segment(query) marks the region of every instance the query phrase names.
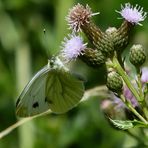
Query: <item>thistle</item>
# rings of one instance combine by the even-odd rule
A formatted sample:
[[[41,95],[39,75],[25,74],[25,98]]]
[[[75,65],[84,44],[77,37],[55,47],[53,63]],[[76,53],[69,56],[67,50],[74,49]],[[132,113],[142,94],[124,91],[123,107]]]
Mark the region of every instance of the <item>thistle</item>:
[[[70,26],[70,29],[74,29],[72,30],[78,32],[82,30],[96,49],[101,51],[107,55],[108,56],[114,50],[112,42],[109,39],[106,33],[103,32],[92,22],[91,17],[100,13],[92,13],[91,9],[87,4],[85,8],[83,5],[78,4],[71,9],[70,10],[68,15],[67,18],[68,25]]]
[[[82,37],[78,36],[74,34],[72,34],[67,37],[69,38],[64,38],[64,42],[63,40],[61,48],[62,49],[61,51],[61,55],[64,59],[67,63],[68,62],[75,59],[79,56],[82,55],[84,50],[85,50],[87,43],[84,44],[83,41]]]
[[[130,40],[130,34],[132,29],[134,29],[135,25],[141,25],[140,21],[143,21],[146,17],[147,13],[144,12],[142,8],[137,5],[134,7],[127,3],[124,7],[122,6],[120,11],[116,11],[124,18],[123,22],[119,28],[109,27],[104,33],[100,28],[94,24],[91,17],[100,13],[93,13],[88,5],[84,6],[80,4],[78,4],[71,9],[66,19],[67,19],[69,27],[72,31],[74,33],[64,40],[62,47],[61,55],[68,61],[78,58],[82,60],[88,65],[95,68],[99,68],[100,66],[105,65],[108,71],[107,76],[106,87],[115,95],[109,100],[104,100],[101,105],[103,112],[108,116],[112,118],[117,118],[122,120],[115,120],[108,118],[109,122],[115,127],[119,129],[126,130],[136,126],[144,127],[148,127],[148,114],[147,103],[146,99],[148,90],[147,84],[148,80],[143,69],[141,74],[140,66],[145,62],[146,57],[145,52],[142,45],[133,45],[130,51],[129,61],[136,67],[137,72],[136,81],[132,80],[130,74],[126,72],[124,66],[125,62],[122,58],[121,54],[128,44]],[[87,48],[85,43],[84,45],[82,37],[75,35],[82,31],[90,41],[91,45],[87,44]]]
[[[133,28],[134,26],[138,24],[139,25],[143,25],[140,22],[145,20],[147,13],[143,11],[143,8],[137,5],[135,7],[130,4],[131,3],[126,3],[125,6],[121,5],[121,11],[115,11],[120,14],[121,14],[121,15],[124,20],[123,22],[117,31],[115,36],[114,37],[114,45],[116,50],[122,50],[128,45],[130,38],[130,32]]]
[[[61,48],[62,48],[60,56],[62,56],[62,57],[66,63],[71,62],[69,61],[74,60],[79,57],[82,60],[88,65],[94,67],[98,67],[104,64],[106,60],[105,56],[103,55],[101,51],[95,50],[91,48],[88,48],[86,47],[87,43],[84,44],[83,41],[82,37],[78,36],[74,35],[76,34],[72,34],[67,37],[69,38],[64,38],[64,42],[62,42],[62,44]]]
[[[143,11],[143,7],[141,7],[137,5],[135,7],[130,4],[131,3],[126,3],[125,6],[121,5],[121,11],[116,11],[121,14],[121,15],[125,20],[126,21],[132,24],[133,25],[138,25],[136,24],[141,25],[143,25],[139,22],[146,20],[145,19],[147,15],[147,12],[145,12]]]
[[[86,24],[90,24],[90,21],[91,17],[99,14],[99,12],[95,13],[92,13],[91,9],[87,4],[85,8],[83,5],[82,5],[78,3],[78,4],[71,9],[70,10],[68,16],[67,15],[66,19],[70,28],[71,29],[75,32],[77,32],[81,31],[82,28],[80,28],[86,25]]]

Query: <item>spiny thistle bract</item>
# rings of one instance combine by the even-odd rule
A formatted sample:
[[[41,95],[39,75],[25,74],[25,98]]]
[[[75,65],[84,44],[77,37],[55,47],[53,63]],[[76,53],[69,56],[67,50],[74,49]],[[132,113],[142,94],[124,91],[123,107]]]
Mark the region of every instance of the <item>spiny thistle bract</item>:
[[[80,60],[81,59],[88,65],[92,67],[99,67],[105,63],[106,59],[106,58],[102,53],[101,51],[94,49],[90,48],[86,48],[82,53],[84,53],[80,56]]]

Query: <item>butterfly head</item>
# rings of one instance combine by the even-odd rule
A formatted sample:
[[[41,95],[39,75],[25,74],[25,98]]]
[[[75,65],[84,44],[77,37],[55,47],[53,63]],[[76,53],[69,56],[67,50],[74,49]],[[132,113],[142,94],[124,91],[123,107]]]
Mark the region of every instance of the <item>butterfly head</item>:
[[[59,57],[55,56],[54,56],[49,60],[48,61],[48,66],[52,69],[63,69],[67,70],[67,69],[62,62]]]

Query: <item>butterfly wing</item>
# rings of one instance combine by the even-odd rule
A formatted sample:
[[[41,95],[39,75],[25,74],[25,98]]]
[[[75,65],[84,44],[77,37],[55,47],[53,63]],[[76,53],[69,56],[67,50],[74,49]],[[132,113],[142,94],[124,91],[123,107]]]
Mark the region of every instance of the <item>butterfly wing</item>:
[[[84,87],[83,82],[79,80],[75,77],[68,71],[66,71],[61,69],[59,70],[53,70],[48,73],[48,75],[46,83],[46,100],[49,104],[50,109],[55,113],[62,113],[66,112],[76,106],[79,102],[83,96],[84,92]]]
[[[27,85],[21,94],[16,103],[16,114],[21,117],[33,116],[34,115],[39,114],[48,110],[49,109],[55,113],[62,113],[66,112],[74,107],[78,104],[84,93],[84,89],[83,82],[75,77],[67,70],[62,67],[62,65],[59,69],[58,66],[56,66],[52,68],[51,69],[49,65],[47,65],[37,73]]]
[[[21,117],[33,116],[34,115],[47,111],[49,108],[49,104],[45,101],[46,97],[45,95],[46,85],[46,80],[48,76],[48,74],[50,70],[49,66],[47,65],[37,73],[27,85],[19,97],[16,103],[16,114]]]

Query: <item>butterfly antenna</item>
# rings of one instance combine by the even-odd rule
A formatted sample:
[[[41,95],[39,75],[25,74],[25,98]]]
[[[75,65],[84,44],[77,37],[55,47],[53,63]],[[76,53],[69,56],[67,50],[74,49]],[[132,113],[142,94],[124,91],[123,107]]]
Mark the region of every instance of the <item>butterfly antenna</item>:
[[[47,39],[46,30],[44,27],[43,32],[45,40],[44,38],[45,46],[45,48],[47,56],[48,59],[50,54],[48,48],[47,47],[48,43]]]

